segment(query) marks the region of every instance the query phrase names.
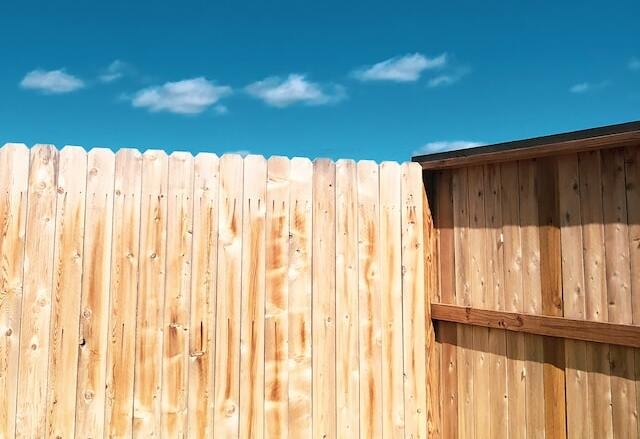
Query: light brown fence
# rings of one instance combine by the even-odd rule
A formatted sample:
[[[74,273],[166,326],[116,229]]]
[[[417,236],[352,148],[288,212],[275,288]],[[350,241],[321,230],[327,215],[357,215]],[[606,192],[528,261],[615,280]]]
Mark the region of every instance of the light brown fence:
[[[438,246],[439,285],[432,309],[433,317],[441,320],[436,327],[440,374],[441,432],[444,438],[551,438],[640,438],[640,350],[632,348],[640,346],[640,144],[637,132],[625,136],[626,147],[618,146],[624,142],[603,136],[580,143],[588,150],[570,152],[579,142],[545,146],[536,151],[546,157],[517,159],[525,153],[507,151],[492,158],[455,158],[426,164]],[[562,155],[554,155],[554,147],[570,149]],[[607,340],[614,345],[584,340]],[[555,334],[561,337],[544,337],[536,334]],[[545,320],[535,316],[556,316]]]
[[[407,164],[295,159],[203,154],[121,151],[67,147],[58,152],[53,146],[5,145],[0,151],[0,436],[37,438],[178,437],[425,437],[434,423],[427,420],[427,347],[432,336],[426,303],[425,251],[423,231],[425,208],[420,166]]]

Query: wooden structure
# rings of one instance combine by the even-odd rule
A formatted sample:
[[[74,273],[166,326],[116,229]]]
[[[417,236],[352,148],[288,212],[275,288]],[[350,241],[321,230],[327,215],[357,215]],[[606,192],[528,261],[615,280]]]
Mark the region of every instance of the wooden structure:
[[[176,438],[243,438],[426,437],[428,426],[425,344],[434,342],[425,299],[424,193],[420,165],[410,164],[315,160],[293,158],[227,155],[146,152],[66,147],[59,151],[49,145],[4,145],[0,151],[0,438],[52,438],[153,437]]]
[[[434,220],[438,286],[433,292],[431,309],[436,325],[437,368],[429,370],[438,389],[439,434],[446,438],[566,438],[640,438],[640,249],[640,123],[636,122],[590,130],[413,158],[422,165]]]

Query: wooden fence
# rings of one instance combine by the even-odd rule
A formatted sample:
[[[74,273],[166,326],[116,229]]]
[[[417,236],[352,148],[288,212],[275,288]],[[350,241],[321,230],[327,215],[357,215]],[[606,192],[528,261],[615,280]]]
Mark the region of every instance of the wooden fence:
[[[67,147],[59,151],[45,144],[32,148],[11,144],[0,148],[0,437],[52,438],[143,437],[290,437],[295,438],[370,437],[425,437],[435,421],[427,410],[427,347],[433,345],[426,291],[431,257],[424,244],[423,224],[429,225],[419,164],[407,164],[295,159],[227,155],[145,152]],[[616,308],[609,318],[630,319],[630,311]],[[620,350],[619,355],[632,363],[632,353]],[[504,349],[503,335],[490,341]],[[459,419],[464,419],[466,407],[462,405]]]
[[[613,138],[607,134],[582,141],[566,141],[537,148],[510,149],[490,148],[483,154],[424,162],[436,229],[439,286],[433,298],[432,316],[439,321],[436,326],[439,371],[441,436],[447,438],[630,438],[640,437],[640,334],[640,130]]]

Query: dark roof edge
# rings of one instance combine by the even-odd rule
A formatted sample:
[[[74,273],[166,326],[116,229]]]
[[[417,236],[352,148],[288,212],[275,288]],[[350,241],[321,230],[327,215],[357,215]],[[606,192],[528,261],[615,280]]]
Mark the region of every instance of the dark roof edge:
[[[456,167],[486,162],[515,160],[519,158],[533,158],[537,152],[543,155],[553,155],[555,146],[557,153],[567,152],[572,150],[591,149],[598,147],[605,147],[607,139],[614,143],[621,140],[640,142],[640,121],[630,122],[532,138],[481,146],[459,150],[416,156],[412,157],[412,161],[421,163],[424,169],[438,169]]]

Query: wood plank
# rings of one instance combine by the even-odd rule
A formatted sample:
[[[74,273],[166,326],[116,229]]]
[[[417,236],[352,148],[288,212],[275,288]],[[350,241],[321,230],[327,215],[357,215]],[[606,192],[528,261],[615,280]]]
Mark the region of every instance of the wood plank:
[[[49,351],[47,403],[47,434],[52,437],[73,437],[75,428],[76,401],[75,392],[70,390],[77,387],[79,323],[82,280],[87,164],[87,153],[80,147],[65,146],[59,153],[59,164],[56,209],[55,228],[54,272]]]
[[[264,375],[265,341],[264,337],[265,325],[265,243],[267,162],[263,156],[248,155],[244,159],[245,166],[243,200],[243,227],[241,312],[240,357],[240,438],[262,438],[264,434]]]
[[[0,394],[5,395],[0,400],[0,437],[12,438],[15,434],[18,367],[21,314],[23,291],[23,271],[29,166],[29,151],[25,144],[5,144],[0,150],[0,223],[0,359]]]
[[[133,432],[135,436],[153,437],[161,435],[161,395],[162,391],[163,339],[164,324],[163,309],[165,298],[165,291],[167,251],[167,217],[168,159],[165,151],[149,150],[143,154],[142,164],[140,246],[140,254],[138,266],[139,276],[135,338],[136,352],[135,360]]]
[[[403,315],[405,387],[405,436],[416,438],[427,438],[426,381],[425,293],[424,289],[423,214],[422,197],[423,187],[420,165],[404,162],[401,166],[402,230],[402,249]]]
[[[487,246],[486,237],[484,172],[482,167],[469,167],[468,172],[469,196],[469,236],[471,301],[472,307],[487,308],[488,304],[487,279],[488,269],[485,251]],[[487,412],[491,409],[490,396],[489,330],[482,327],[473,327],[473,349],[474,409],[473,413],[476,437],[490,437],[491,414]]]
[[[512,312],[524,312],[523,272],[522,261],[521,228],[519,206],[519,187],[518,162],[500,164],[502,223],[504,262],[504,286],[505,310]],[[524,334],[507,332],[506,337],[508,408],[508,432],[510,438],[526,438],[526,390],[525,345]]]
[[[288,283],[289,249],[289,196],[290,161],[285,157],[270,157],[267,164],[268,169],[266,209],[266,280],[265,331],[265,385],[265,405],[264,430],[267,437],[288,438],[288,400],[287,396],[288,382],[288,316],[289,294]]]
[[[540,262],[539,217],[536,190],[536,165],[534,161],[521,161],[519,166],[521,239],[522,245],[524,305],[525,312],[533,314],[542,314],[542,290],[540,268]],[[545,431],[545,407],[543,394],[541,391],[544,387],[544,358],[543,343],[542,338],[527,334],[525,338],[526,362],[526,413],[527,435],[534,437],[544,436]]]
[[[631,278],[631,292],[633,309],[632,312],[633,323],[640,326],[640,148],[636,147],[630,147],[625,150],[625,174],[626,188],[627,218],[629,234]],[[636,406],[636,414],[640,409],[640,350],[635,350],[635,356]],[[636,419],[638,436],[640,436],[640,422]]]
[[[360,437],[360,392],[359,327],[360,323],[359,312],[359,297],[356,293],[359,289],[358,234],[358,184],[355,161],[349,160],[338,160],[336,164],[336,332],[336,345],[337,431],[351,437]]]
[[[218,221],[219,159],[216,155],[208,153],[199,153],[194,159],[194,185],[193,244],[189,336],[189,365],[188,422],[190,435],[199,439],[213,436],[214,372],[215,344],[215,318],[217,273]]]
[[[163,330],[161,432],[163,437],[189,437],[189,427],[187,423],[188,397],[188,384],[190,325],[189,313],[191,290],[193,221],[194,157],[188,153],[175,152],[170,155],[168,163],[168,183],[167,204],[168,212],[166,224],[167,235],[166,244],[166,267]]]
[[[528,139],[429,155],[414,157],[413,160],[419,162],[425,170],[448,169],[456,167],[478,165],[490,163],[526,160],[570,153],[598,150],[608,148],[627,146],[637,146],[640,142],[640,121],[621,124]]]
[[[453,211],[455,269],[455,292],[456,304],[462,306],[471,306],[470,288],[471,268],[471,260],[469,242],[468,176],[467,168],[453,171],[452,179]],[[474,409],[473,345],[473,329],[467,326],[458,325],[457,341],[458,345],[457,352],[458,378],[458,437],[474,437],[475,428],[473,415]]]
[[[621,324],[569,319],[570,318],[548,316],[481,309],[465,306],[431,303],[432,319],[438,320],[512,331],[541,336],[545,336],[612,344],[630,347],[640,347],[640,326],[634,325]]]
[[[600,155],[598,151],[579,154],[580,192],[580,199],[583,245],[583,254],[585,278],[585,299],[586,319],[594,321],[608,322],[606,277],[602,193]],[[589,371],[587,388],[588,392],[587,400],[588,412],[594,415],[587,417],[586,422],[590,424],[590,431],[594,437],[613,437],[610,370],[609,359],[609,345],[590,343],[587,346],[587,367]]]
[[[219,217],[217,284],[216,319],[216,344],[214,372],[215,379],[214,436],[235,437],[239,435],[239,407],[240,397],[239,393],[240,355],[240,306],[242,262],[243,194],[243,158],[236,154],[224,154],[220,160]]]
[[[130,335],[135,333],[138,284],[138,262],[139,258],[142,157],[138,151],[130,149],[121,149],[116,154],[114,213],[113,224],[113,242],[111,260],[111,275],[109,317],[109,342],[107,350],[106,404],[105,415],[106,435],[113,437],[130,437],[132,433],[135,351],[135,337]]]
[[[403,437],[404,431],[403,368],[402,297],[402,283],[401,238],[400,165],[395,162],[383,162],[380,166],[380,248],[385,250],[381,252],[380,279],[382,291],[382,368],[382,408],[383,426],[382,437],[387,438]]]
[[[583,259],[583,249],[579,166],[577,154],[558,157],[558,204],[560,216],[560,227],[562,270],[562,296],[564,316],[578,320],[586,319],[585,278]],[[589,419],[588,398],[583,397],[588,393],[587,356],[586,343],[579,341],[565,340],[566,385],[566,424],[567,436],[571,438],[590,437],[590,424],[584,420]],[[592,412],[591,416],[599,416]]]
[[[630,261],[629,256],[629,241],[625,184],[624,150],[616,149],[602,152],[602,193],[604,218],[606,278],[608,301],[608,316],[610,322],[629,324],[633,322],[632,310]],[[634,415],[635,407],[635,360],[633,351],[619,346],[612,346],[610,351],[613,418],[613,429],[614,437],[632,437],[637,431],[637,419]]]
[[[288,397],[288,435],[292,438],[308,438],[312,436],[312,347],[311,343],[312,315],[312,252],[313,238],[312,218],[313,212],[312,191],[313,166],[310,160],[303,158],[292,158],[290,166],[291,171],[290,178],[289,249],[288,288],[289,292],[288,365],[289,378]]]
[[[379,172],[377,164],[372,161],[359,161],[357,165],[357,225],[358,247],[359,336],[360,386],[360,434],[365,437],[381,437],[383,424],[382,411],[382,385],[381,378],[382,354],[381,350],[382,332],[380,269],[379,216]],[[411,190],[417,190],[411,186]],[[421,226],[422,222],[416,223]]]
[[[485,255],[487,263],[486,282],[486,299],[485,304],[488,309],[505,310],[504,271],[504,252],[502,222],[503,218],[502,213],[501,177],[499,165],[486,165],[484,169],[484,183],[485,227],[486,246]],[[506,333],[502,330],[489,330],[488,341],[490,424],[490,436],[496,438],[503,438],[508,436],[508,410]]]
[[[313,278],[313,318],[312,335],[313,389],[323,389],[313,392],[313,437],[327,439],[336,438],[336,417],[335,406],[336,402],[335,355],[335,268],[336,264],[335,243],[335,164],[328,159],[316,159],[314,163],[313,186],[313,264],[312,272]]]
[[[52,280],[54,269],[55,217],[56,209],[56,196],[58,169],[58,151],[51,145],[36,145],[30,152],[30,157],[28,198],[24,265],[23,302],[21,312],[20,344],[16,418],[16,437],[45,437],[47,433],[46,428],[46,412],[47,372],[50,342],[49,336],[52,294]]]
[[[78,383],[76,395],[75,433],[77,437],[103,437],[105,429],[104,416],[106,397],[105,393],[109,313],[109,292],[111,281],[111,262],[115,165],[115,155],[111,150],[104,148],[95,148],[89,151],[87,158],[85,234],[84,247],[80,328],[80,343],[78,363]]]
[[[562,275],[560,225],[558,206],[558,166],[556,157],[548,157],[536,160],[536,192],[538,204],[538,218],[540,250],[540,272],[542,313],[546,315],[563,316],[562,287]],[[546,436],[552,438],[566,438],[565,399],[565,346],[563,341],[549,338],[544,338],[543,343],[544,362],[543,369]]]

